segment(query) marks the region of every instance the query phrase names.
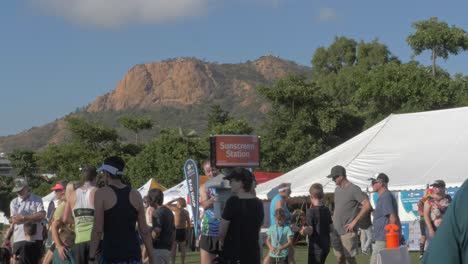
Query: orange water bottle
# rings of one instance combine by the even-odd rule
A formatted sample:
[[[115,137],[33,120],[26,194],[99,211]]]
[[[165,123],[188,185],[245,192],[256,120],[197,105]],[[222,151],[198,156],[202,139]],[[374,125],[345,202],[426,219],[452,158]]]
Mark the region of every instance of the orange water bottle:
[[[393,224],[389,224],[385,226],[385,229],[387,232],[385,236],[386,236],[386,248],[398,248],[399,246],[400,237],[399,232],[396,232],[400,229],[399,228],[397,225]]]

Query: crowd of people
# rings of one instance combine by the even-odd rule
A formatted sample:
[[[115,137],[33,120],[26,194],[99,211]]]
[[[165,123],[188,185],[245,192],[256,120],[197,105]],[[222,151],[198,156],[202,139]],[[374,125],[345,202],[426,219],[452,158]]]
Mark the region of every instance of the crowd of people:
[[[162,190],[152,188],[143,199],[138,191],[125,184],[122,180],[125,163],[120,157],[113,156],[105,159],[101,167],[85,166],[81,169],[82,182],[57,182],[52,188],[57,198],[46,212],[41,198],[31,193],[27,183],[24,179],[15,179],[13,191],[18,195],[10,204],[11,224],[5,234],[0,255],[0,263],[38,264],[60,263],[101,263],[106,264],[175,263],[178,250],[184,264],[189,229],[193,224],[187,211],[185,199],[179,198],[164,204],[164,194]],[[198,242],[201,264],[224,263],[261,263],[265,264],[296,263],[294,244],[295,233],[308,238],[308,264],[325,262],[331,250],[339,263],[357,263],[356,256],[361,253],[371,254],[370,264],[377,263],[378,255],[387,246],[385,226],[395,224],[401,230],[397,201],[388,188],[390,179],[385,173],[380,173],[369,179],[374,192],[378,193],[378,198],[373,209],[367,195],[359,187],[348,180],[345,167],[337,165],[331,169],[329,177],[336,184],[333,213],[324,203],[325,196],[322,184],[314,183],[309,188],[310,202],[305,214],[305,223],[299,226],[293,223],[294,214],[289,211],[288,199],[291,195],[291,184],[285,183],[277,187],[278,192],[271,200],[266,242],[267,254],[262,253],[263,244],[260,233],[265,217],[263,203],[255,194],[256,180],[248,169],[234,168],[223,179],[229,181],[232,194],[227,200],[220,216],[215,213],[214,204],[217,199],[216,188],[200,185],[200,203],[203,213],[200,219],[200,235]],[[458,254],[460,260],[467,260],[466,239],[468,235],[466,227],[468,213],[464,210],[456,210],[462,207],[462,199],[466,196],[467,182],[462,188],[450,208],[451,198],[446,192],[444,180],[436,180],[418,205],[422,238],[420,248],[421,257],[428,263],[432,263],[435,245],[447,248],[443,241],[454,247],[446,251],[460,249],[465,251]],[[211,167],[209,160],[201,163],[205,174],[211,179],[218,175],[216,168]],[[97,189],[96,180],[99,172],[105,186]],[[406,244],[400,232],[400,245]],[[440,231],[445,234],[436,236]],[[465,218],[463,224],[458,221]]]

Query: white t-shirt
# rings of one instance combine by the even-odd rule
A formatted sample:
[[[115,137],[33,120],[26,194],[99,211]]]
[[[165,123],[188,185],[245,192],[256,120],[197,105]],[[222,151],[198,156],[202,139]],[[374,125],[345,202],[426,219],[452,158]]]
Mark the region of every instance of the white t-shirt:
[[[35,195],[31,194],[24,200],[19,197],[17,197],[11,201],[10,206],[10,215],[12,216],[20,214],[24,216],[34,214],[40,212],[45,212],[43,205],[42,198]],[[15,243],[17,242],[24,241],[25,239],[23,224],[17,224],[14,228],[13,238]],[[43,240],[42,231],[43,233],[43,227],[41,223],[37,221],[37,230],[36,234],[31,238],[34,240]]]

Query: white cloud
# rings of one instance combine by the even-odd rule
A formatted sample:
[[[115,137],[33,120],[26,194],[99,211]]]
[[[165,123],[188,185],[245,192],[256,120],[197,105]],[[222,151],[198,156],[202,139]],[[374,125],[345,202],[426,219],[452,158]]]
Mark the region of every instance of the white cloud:
[[[337,20],[338,18],[338,17],[335,10],[333,8],[323,7],[319,9],[319,13],[317,17],[317,20],[322,22],[333,21]]]
[[[200,15],[203,11],[207,9],[210,0],[30,0],[34,5],[39,7],[49,14],[62,17],[73,22],[81,25],[105,28],[116,28],[120,26],[135,23],[150,24],[161,23],[182,18]]]

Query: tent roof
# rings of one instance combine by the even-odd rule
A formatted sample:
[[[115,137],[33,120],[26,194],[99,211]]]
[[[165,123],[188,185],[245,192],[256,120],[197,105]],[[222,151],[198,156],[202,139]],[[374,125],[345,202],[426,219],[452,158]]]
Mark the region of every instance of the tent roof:
[[[284,182],[292,183],[292,196],[303,196],[308,195],[308,189],[312,183],[321,183],[327,193],[334,192],[335,184],[327,176],[334,165],[343,165],[347,170],[347,175],[349,180],[365,190],[369,187],[368,178],[382,171],[390,177],[389,190],[424,189],[429,184],[438,179],[442,179],[447,183],[447,187],[460,186],[467,177],[465,165],[468,152],[468,107],[451,109],[407,114],[393,114],[365,131],[335,148],[291,171],[277,178],[257,186],[257,195],[261,198],[265,199],[268,192],[273,188]]]
[[[254,171],[253,173],[255,177],[257,183],[260,184],[275,178],[280,176],[284,174],[285,173],[271,172],[266,172]]]
[[[139,188],[138,189],[138,190],[142,196],[142,197],[146,196],[149,190],[154,189],[161,189],[159,190],[165,191],[167,188],[163,186],[155,180],[152,178],[151,177],[144,185]]]

